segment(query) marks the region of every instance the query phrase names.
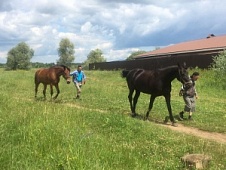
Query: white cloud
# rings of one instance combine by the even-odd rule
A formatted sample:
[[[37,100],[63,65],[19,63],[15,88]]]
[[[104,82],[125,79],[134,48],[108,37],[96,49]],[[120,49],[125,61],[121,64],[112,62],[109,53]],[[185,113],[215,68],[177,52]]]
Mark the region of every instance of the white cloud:
[[[139,1],[131,0],[132,1],[122,0],[111,1],[97,0],[78,1],[70,0],[41,0],[37,1],[21,0],[4,0],[0,2],[0,62],[6,62],[7,52],[21,41],[28,43],[35,51],[35,55],[32,60],[43,62],[55,62],[58,58],[57,53],[57,49],[62,38],[68,38],[75,44],[75,62],[82,62],[86,59],[89,52],[97,48],[101,49],[108,61],[119,60],[127,58],[134,49],[141,49],[145,47],[146,50],[150,50],[156,47],[189,40],[203,38],[210,33],[217,35],[225,34],[226,21],[225,17],[226,13],[225,9],[226,1],[215,0],[214,3],[210,0],[201,1],[193,0],[189,1],[181,0],[171,0],[155,1],[143,0]]]
[[[92,24],[90,22],[86,22],[85,24],[81,26],[81,32],[84,33],[89,33],[90,32],[92,28]]]

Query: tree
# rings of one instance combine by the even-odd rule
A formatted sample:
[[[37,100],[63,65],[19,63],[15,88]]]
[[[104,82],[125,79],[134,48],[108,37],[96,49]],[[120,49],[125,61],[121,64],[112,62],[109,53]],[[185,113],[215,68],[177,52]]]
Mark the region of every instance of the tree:
[[[29,69],[30,61],[34,54],[34,50],[29,47],[25,42],[21,42],[15,47],[10,50],[7,55],[7,61],[6,66],[7,64],[7,69],[11,70],[24,69]]]
[[[88,54],[87,59],[85,62],[85,66],[88,66],[89,63],[105,62],[106,62],[106,60],[103,55],[102,51],[100,49],[96,49],[94,50],[93,50]]]
[[[223,83],[226,89],[225,80],[226,82],[226,76],[225,78],[226,72],[226,50],[223,51],[218,54],[218,55],[213,57],[213,62],[211,66],[215,73],[216,73],[215,78],[216,82],[219,83]]]
[[[72,44],[68,38],[65,38],[60,41],[58,50],[59,60],[56,62],[59,64],[71,65],[71,64],[74,60],[75,59],[74,52],[75,54],[74,47],[73,42]]]
[[[125,60],[133,60],[135,56],[145,53],[147,52],[145,51],[135,51],[137,52],[132,52],[131,55]]]
[[[213,70],[224,76],[225,76],[226,72],[226,50],[223,51],[218,54],[218,55],[213,57],[213,61],[212,66]]]

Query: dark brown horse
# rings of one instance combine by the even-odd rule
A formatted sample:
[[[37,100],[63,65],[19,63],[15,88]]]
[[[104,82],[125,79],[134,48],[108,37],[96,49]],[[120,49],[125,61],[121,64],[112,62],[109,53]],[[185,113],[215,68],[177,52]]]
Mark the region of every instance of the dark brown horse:
[[[132,112],[132,116],[136,116],[136,112],[135,111],[137,102],[141,92],[149,94],[151,94],[149,106],[149,108],[146,114],[146,119],[147,119],[151,110],[152,109],[155,98],[159,96],[164,96],[167,106],[169,114],[169,118],[174,126],[175,121],[172,114],[171,103],[170,104],[171,94],[171,82],[176,78],[183,84],[185,84],[190,83],[190,79],[187,70],[185,66],[180,66],[179,64],[176,66],[172,66],[161,69],[155,70],[150,71],[142,69],[135,69],[130,71],[126,70],[122,70],[122,77],[126,77],[127,83],[129,89],[129,93],[128,98],[130,103],[130,107]],[[135,90],[135,95],[133,98],[133,94]]]
[[[51,94],[51,98],[52,98],[53,92],[53,86],[55,86],[57,93],[54,97],[54,99],[56,99],[60,92],[58,84],[60,80],[60,76],[63,76],[64,78],[67,82],[67,84],[69,84],[71,80],[70,75],[70,69],[67,67],[63,65],[58,65],[48,68],[43,68],[36,71],[35,76],[35,97],[37,97],[38,87],[41,82],[44,86],[43,93],[45,99],[46,97],[46,91],[47,85],[50,85]]]

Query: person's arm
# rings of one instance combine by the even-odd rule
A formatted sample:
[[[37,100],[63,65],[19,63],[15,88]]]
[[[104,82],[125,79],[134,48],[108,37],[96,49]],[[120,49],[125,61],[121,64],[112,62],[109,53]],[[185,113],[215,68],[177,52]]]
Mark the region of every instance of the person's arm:
[[[86,76],[84,72],[83,71],[83,76],[82,83],[85,84],[86,82]]]
[[[184,92],[184,87],[183,84],[180,90],[179,95],[179,96],[183,96]]]
[[[70,76],[72,76],[72,81],[75,82],[76,82],[76,77],[77,71],[73,71],[75,72],[72,72],[71,71]]]
[[[70,73],[70,76],[73,76],[75,72],[76,71],[74,71]]]
[[[197,91],[195,87],[195,86],[194,84],[195,95],[196,99],[198,99],[198,95]]]

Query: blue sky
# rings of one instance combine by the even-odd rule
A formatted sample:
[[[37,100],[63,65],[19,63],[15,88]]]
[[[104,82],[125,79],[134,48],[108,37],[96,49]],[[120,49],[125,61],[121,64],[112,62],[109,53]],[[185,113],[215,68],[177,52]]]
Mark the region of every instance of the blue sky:
[[[186,41],[205,38],[209,34],[222,35],[226,35],[226,9],[225,11],[226,1],[218,0],[163,0],[159,1],[153,0],[117,0],[113,1],[103,0],[87,0],[83,1],[73,0],[37,0],[33,1],[27,0],[0,0],[0,63],[5,63],[7,60],[7,52],[21,42],[27,43],[36,52],[31,61],[36,62],[50,63],[55,62],[59,57],[57,51],[61,39],[68,38],[75,46],[75,62],[82,62],[86,60],[89,52],[98,48],[102,50],[104,57],[109,61],[124,60],[133,52],[140,50],[150,51],[158,47],[162,47],[181,42]]]

